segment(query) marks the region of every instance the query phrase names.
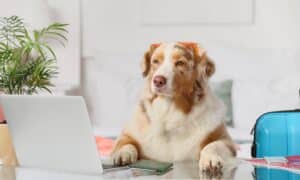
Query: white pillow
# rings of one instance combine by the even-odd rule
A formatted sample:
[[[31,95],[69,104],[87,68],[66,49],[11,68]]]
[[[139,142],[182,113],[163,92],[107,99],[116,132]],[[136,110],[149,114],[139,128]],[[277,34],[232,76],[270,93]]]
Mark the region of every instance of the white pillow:
[[[234,123],[236,128],[241,128],[249,132],[258,116],[267,111],[287,109],[299,107],[299,99],[297,94],[300,87],[300,74],[299,70],[300,64],[300,53],[294,49],[258,49],[236,48],[215,48],[207,48],[208,55],[213,59],[216,64],[216,73],[212,78],[218,80],[233,79],[234,83],[233,88],[233,95]]]
[[[236,128],[243,129],[249,132],[255,123],[256,119],[262,114],[269,111],[285,110],[290,109],[294,109],[298,107],[299,100],[298,95],[299,81],[292,81],[287,84],[286,79],[282,79],[277,81],[235,81],[233,88],[234,115],[235,118],[234,123]]]
[[[294,72],[297,72],[300,64],[299,61],[297,67],[295,59],[300,59],[296,57],[296,51],[288,49],[258,49],[236,48],[207,48],[207,52],[208,54],[216,64],[216,72],[212,79],[220,80],[229,79],[247,81],[269,81],[276,80],[280,78],[285,77]]]
[[[90,60],[84,61],[85,73],[83,92],[89,108],[90,116],[96,126],[106,129],[120,129],[126,121],[128,121],[132,114],[137,100],[137,96],[139,89],[142,85],[143,81],[142,77],[142,73],[139,67],[140,61],[136,60],[132,60],[130,55],[126,56],[108,56],[102,55],[96,60]]]

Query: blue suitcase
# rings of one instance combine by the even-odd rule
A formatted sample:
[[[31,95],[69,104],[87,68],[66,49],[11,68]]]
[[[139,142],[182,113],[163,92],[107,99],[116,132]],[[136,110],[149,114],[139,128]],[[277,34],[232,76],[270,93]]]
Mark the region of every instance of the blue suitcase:
[[[254,127],[251,132],[254,136],[252,147],[251,151],[252,157],[263,158],[263,157],[286,156],[300,155],[300,110],[289,110],[287,111],[279,111],[269,112],[262,115],[258,118],[256,122]],[[266,168],[256,168],[255,173],[256,179],[260,179],[265,180],[273,179],[300,180],[300,175],[281,170],[270,169]]]
[[[281,111],[269,112],[262,115],[258,118],[254,127],[252,130],[252,134],[254,134],[254,138],[252,148],[252,156],[260,158],[260,157],[275,156],[285,156],[300,155],[300,110],[291,110],[287,111]]]

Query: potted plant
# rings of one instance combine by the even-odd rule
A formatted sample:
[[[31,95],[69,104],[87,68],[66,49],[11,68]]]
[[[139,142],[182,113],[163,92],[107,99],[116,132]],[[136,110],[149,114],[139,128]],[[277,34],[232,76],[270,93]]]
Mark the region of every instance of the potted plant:
[[[10,17],[4,17],[0,18],[0,93],[5,94],[36,94],[42,91],[46,91],[51,93],[51,88],[53,85],[51,81],[58,74],[55,53],[51,46],[53,41],[59,42],[60,44],[64,45],[67,40],[65,35],[67,32],[66,28],[67,24],[55,23],[51,24],[48,26],[39,30],[29,30],[27,26],[24,23],[22,19],[17,16],[12,16]],[[0,103],[0,164],[3,163],[7,165],[16,165],[16,159],[6,124]]]

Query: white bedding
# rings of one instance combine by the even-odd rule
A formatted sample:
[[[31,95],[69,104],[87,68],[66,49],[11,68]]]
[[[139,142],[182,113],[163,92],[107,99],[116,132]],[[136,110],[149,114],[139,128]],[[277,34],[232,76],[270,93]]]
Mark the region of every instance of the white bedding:
[[[237,157],[242,158],[250,158],[251,156],[251,148],[253,137],[250,133],[251,129],[250,127],[248,131],[246,130],[240,129],[228,127],[228,131],[232,138],[236,143],[238,149],[237,153]]]
[[[248,131],[235,129],[235,128],[228,127],[228,131],[231,136],[233,139],[237,144],[238,151],[237,152],[237,157],[242,158],[250,158],[251,156],[251,151],[252,135],[250,135],[250,130]],[[99,136],[112,137],[117,137],[121,131],[121,129],[106,129],[94,128],[94,134]]]
[[[252,127],[247,130],[243,129],[239,129],[230,127],[227,127],[229,133],[235,142],[241,143],[252,142],[252,140],[253,136],[250,133]]]
[[[237,152],[237,157],[240,158],[251,158],[251,148],[252,144],[250,143],[246,143],[244,144],[239,144],[238,147],[239,148]]]

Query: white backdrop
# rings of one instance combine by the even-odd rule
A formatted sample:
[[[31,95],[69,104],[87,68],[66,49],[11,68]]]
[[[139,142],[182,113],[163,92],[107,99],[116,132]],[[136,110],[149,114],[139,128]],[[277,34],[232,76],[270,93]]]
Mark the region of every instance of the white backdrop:
[[[185,3],[172,3],[167,6],[165,2],[171,2],[168,0],[164,0],[160,3],[156,0],[152,1],[148,0],[132,0],[128,1],[112,0],[82,0],[83,46],[83,56],[93,56],[97,53],[102,52],[106,53],[127,52],[134,52],[145,49],[149,43],[161,41],[188,40],[201,42],[204,46],[231,47],[239,48],[243,47],[252,48],[291,48],[300,47],[300,0],[295,0],[214,0],[174,0],[178,2],[194,3],[186,7],[181,5]],[[199,7],[199,11],[196,11],[197,7],[192,9],[196,17],[201,14],[205,18],[194,18],[189,21],[181,21],[191,17],[190,6]],[[201,6],[207,7],[209,12],[218,11],[215,13],[203,14]],[[238,1],[248,4],[248,9],[239,3],[233,3]],[[236,9],[241,9],[247,13],[239,13],[235,15]],[[144,23],[152,19],[152,26]],[[170,9],[175,9],[179,11],[177,15]],[[228,11],[233,11],[232,16],[227,16]],[[172,15],[171,19],[165,18],[169,15]],[[148,7],[146,2],[152,2]],[[168,7],[155,7],[164,5]],[[175,18],[179,20],[172,23]],[[166,17],[161,20],[158,17]],[[142,13],[146,8],[147,12]],[[202,19],[209,19],[207,22]],[[253,15],[253,19],[249,20]]]

